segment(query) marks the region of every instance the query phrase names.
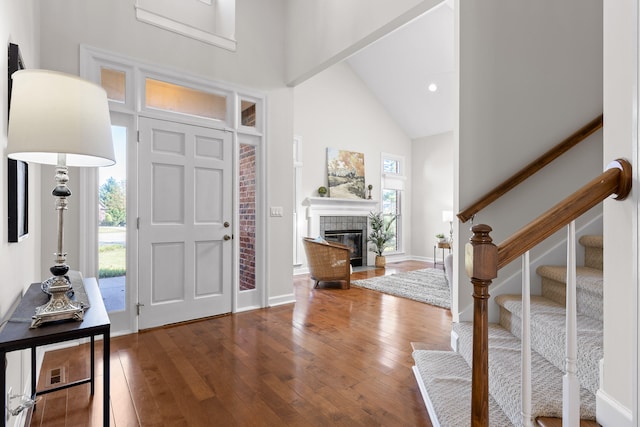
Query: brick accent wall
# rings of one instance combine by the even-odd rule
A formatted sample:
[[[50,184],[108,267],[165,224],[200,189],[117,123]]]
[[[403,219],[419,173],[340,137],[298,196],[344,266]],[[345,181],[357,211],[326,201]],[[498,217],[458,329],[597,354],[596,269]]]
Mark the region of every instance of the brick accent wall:
[[[251,145],[240,144],[239,175],[239,219],[240,255],[239,259],[240,275],[239,280],[240,290],[249,290],[255,288],[255,231],[256,209],[256,147]]]

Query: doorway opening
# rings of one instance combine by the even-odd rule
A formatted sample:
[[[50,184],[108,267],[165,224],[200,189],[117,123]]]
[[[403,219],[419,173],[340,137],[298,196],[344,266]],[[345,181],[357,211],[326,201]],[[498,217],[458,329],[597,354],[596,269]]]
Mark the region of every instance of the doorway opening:
[[[125,310],[126,295],[127,223],[126,219],[127,169],[127,128],[123,126],[112,126],[112,133],[116,165],[109,167],[99,168],[98,211],[98,282],[107,312],[121,311]]]

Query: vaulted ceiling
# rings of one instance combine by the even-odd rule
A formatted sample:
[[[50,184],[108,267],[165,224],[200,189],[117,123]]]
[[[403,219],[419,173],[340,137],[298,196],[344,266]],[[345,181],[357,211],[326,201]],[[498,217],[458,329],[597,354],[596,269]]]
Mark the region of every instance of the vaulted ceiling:
[[[350,65],[385,107],[390,115],[409,137],[413,139],[451,131],[453,127],[454,88],[453,83],[454,61],[454,14],[449,2],[445,2],[381,39],[347,59]],[[431,83],[436,85],[436,91],[428,90]]]

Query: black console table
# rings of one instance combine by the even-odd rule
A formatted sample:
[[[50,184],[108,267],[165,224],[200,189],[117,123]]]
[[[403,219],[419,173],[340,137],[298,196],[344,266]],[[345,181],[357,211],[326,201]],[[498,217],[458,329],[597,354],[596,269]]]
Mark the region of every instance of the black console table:
[[[36,307],[47,303],[48,296],[41,291],[40,283],[34,283],[29,287],[18,306],[0,332],[0,360],[5,361],[8,352],[26,349],[31,349],[31,398],[35,399],[36,395],[43,394],[83,384],[90,383],[91,394],[94,395],[95,358],[94,351],[95,335],[103,335],[103,426],[109,426],[110,407],[109,403],[110,389],[110,321],[95,278],[87,278],[83,282],[90,306],[84,313],[84,319],[80,321],[69,320],[47,323],[30,330],[31,319]],[[36,348],[40,346],[78,339],[90,337],[91,354],[90,358],[91,370],[90,378],[64,384],[57,387],[40,391],[36,391]],[[0,389],[6,394],[6,365],[0,372]],[[0,426],[5,426],[6,420],[6,401],[2,397],[2,419]]]

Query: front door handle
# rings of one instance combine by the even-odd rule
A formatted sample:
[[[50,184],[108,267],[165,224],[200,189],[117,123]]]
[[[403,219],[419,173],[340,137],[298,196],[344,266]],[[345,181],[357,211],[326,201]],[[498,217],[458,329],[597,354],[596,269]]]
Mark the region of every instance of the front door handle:
[[[224,235],[223,238],[223,240],[227,241],[231,239],[231,236],[227,235]]]
[[[224,227],[227,228],[231,225],[230,224],[228,221],[225,221],[223,224]]]

